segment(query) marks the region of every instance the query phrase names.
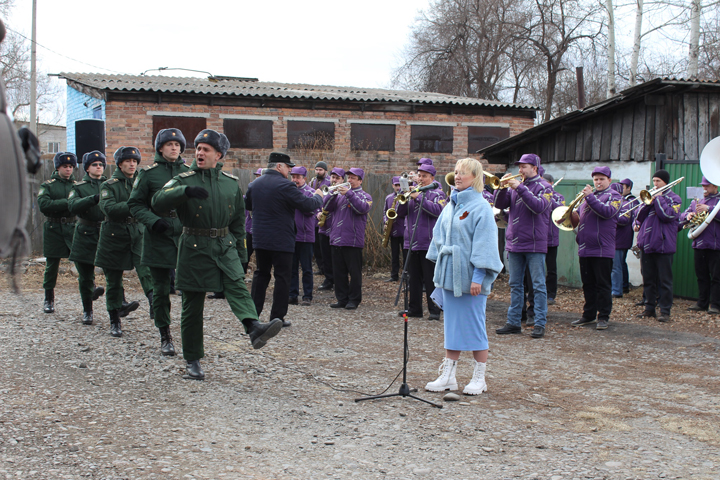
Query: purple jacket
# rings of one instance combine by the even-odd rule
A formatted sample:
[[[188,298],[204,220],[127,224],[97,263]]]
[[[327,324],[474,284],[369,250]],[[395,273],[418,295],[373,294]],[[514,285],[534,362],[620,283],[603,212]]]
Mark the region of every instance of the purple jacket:
[[[579,212],[579,222],[576,239],[578,246],[578,257],[589,257],[614,258],[615,252],[615,242],[617,226],[617,216],[622,203],[622,197],[614,188],[608,188],[601,191],[596,191],[589,195],[580,203]]]
[[[492,206],[494,205],[494,193],[487,190],[483,189],[482,194],[483,198]]]
[[[720,215],[716,215],[714,219],[692,243],[692,248],[697,249],[701,249],[720,250]],[[720,193],[701,198],[699,204],[708,205],[709,209],[708,213],[710,213],[720,200]],[[681,223],[685,222],[688,213],[692,212],[696,212],[696,202],[694,199],[687,210],[681,215],[680,220]]]
[[[552,190],[547,183],[537,174],[534,178],[527,179],[514,190],[510,188],[502,189],[496,191],[494,207],[504,210],[509,207],[508,224],[506,231],[506,250],[510,252],[547,253],[548,239],[548,232],[551,212]]]
[[[391,237],[403,237],[405,232],[405,218],[397,217],[394,221],[392,226]],[[397,196],[398,195],[394,192],[386,196],[385,203],[384,214],[391,208],[394,201]],[[384,215],[384,224],[388,221],[387,216]],[[399,206],[399,202],[396,208],[396,210]]]
[[[679,218],[680,214],[681,198],[672,191],[666,191],[663,195],[657,196],[650,206],[645,205],[639,209],[638,215],[634,222],[640,226],[637,243],[644,253],[659,253],[666,254],[675,253],[676,249]]]
[[[317,189],[321,189],[324,186],[328,186],[328,188],[331,184],[330,177],[328,173],[322,181],[318,181],[317,177],[313,178],[310,182],[309,184],[313,191]]]
[[[398,219],[405,219],[404,248],[414,251],[424,251],[428,250],[432,239],[433,229],[441,212],[447,201],[445,193],[438,189],[422,192],[415,200],[411,199],[404,205],[398,205]],[[419,214],[419,218],[413,241],[412,249],[410,247],[410,240],[413,235],[412,230]]]
[[[246,234],[252,234],[252,217],[250,212],[246,210],[245,213],[245,226]]]
[[[349,191],[344,195],[326,195],[323,208],[333,213],[332,224],[329,232],[330,246],[343,246],[364,248],[365,236],[365,230],[367,222],[367,216],[372,206],[372,197],[360,187]]]
[[[315,230],[317,223],[316,214],[319,210],[308,212],[303,212],[299,210],[295,210],[295,222],[297,231],[296,238],[296,242],[315,242]],[[307,183],[299,189],[305,196],[310,197],[314,196],[315,189],[311,188]]]
[[[623,198],[623,203],[619,211],[616,234],[616,250],[626,250],[632,248],[634,240],[635,233],[633,229],[633,223],[638,213],[638,209],[634,210],[627,215],[624,215],[625,212],[637,205],[637,202],[632,201],[636,198],[631,194],[629,194]]]
[[[548,247],[555,247],[559,246],[559,228],[550,220],[549,224],[548,233]],[[551,211],[558,207],[565,205],[565,200],[564,196],[557,192],[552,189]]]

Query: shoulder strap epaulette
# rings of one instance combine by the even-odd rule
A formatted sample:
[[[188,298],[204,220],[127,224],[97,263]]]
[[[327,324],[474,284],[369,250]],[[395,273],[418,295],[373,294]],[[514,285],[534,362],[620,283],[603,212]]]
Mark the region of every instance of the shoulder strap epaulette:
[[[78,181],[73,184],[77,186],[85,184],[88,182],[84,180],[81,181]]]
[[[112,178],[105,183],[109,184],[113,184],[118,182],[120,180],[116,178]]]
[[[47,185],[52,183],[55,182],[55,179],[50,179],[42,183],[42,185]]]
[[[154,168],[158,166],[159,164],[156,162],[151,165],[150,165],[144,169],[146,171]]]
[[[237,181],[238,179],[238,177],[231,174],[227,172],[223,171],[221,171],[221,173],[228,177],[233,179]]]
[[[189,172],[184,172],[178,175],[181,177],[186,178],[196,174],[196,171],[187,171]]]

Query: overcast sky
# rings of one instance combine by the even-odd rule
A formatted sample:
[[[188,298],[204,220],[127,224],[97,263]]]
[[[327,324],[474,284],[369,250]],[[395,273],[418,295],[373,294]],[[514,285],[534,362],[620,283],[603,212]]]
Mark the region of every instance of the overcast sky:
[[[178,67],[207,71],[215,75],[254,77],[262,81],[368,87],[389,87],[392,74],[410,34],[410,27],[420,11],[428,6],[430,0],[365,0],[361,2],[318,0],[297,1],[279,0],[264,1],[228,0],[201,1],[177,0],[171,2],[151,0],[106,1],[102,0],[37,0],[37,43],[58,53],[39,47],[40,68],[48,73],[81,72],[137,74],[160,67]],[[32,0],[15,0],[15,7],[8,23],[9,27],[30,37]],[[164,75],[195,76],[190,72],[168,71]]]

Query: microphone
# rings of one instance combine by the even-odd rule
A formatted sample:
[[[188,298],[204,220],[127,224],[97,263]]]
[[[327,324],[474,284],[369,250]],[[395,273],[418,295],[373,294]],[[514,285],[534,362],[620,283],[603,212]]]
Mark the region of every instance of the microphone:
[[[430,190],[438,189],[442,187],[440,185],[438,182],[434,182],[429,185],[423,187],[419,187],[415,189],[415,191],[420,192],[424,192]]]

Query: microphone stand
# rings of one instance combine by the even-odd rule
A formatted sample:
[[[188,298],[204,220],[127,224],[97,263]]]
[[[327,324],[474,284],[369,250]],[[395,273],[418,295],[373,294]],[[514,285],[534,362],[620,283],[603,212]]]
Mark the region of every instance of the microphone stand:
[[[410,256],[412,253],[412,246],[419,220],[425,193],[422,191],[420,205],[412,231],[408,252],[404,261],[403,269],[399,286],[394,305],[397,306],[399,301],[400,293],[404,289],[404,308],[403,312],[404,330],[403,363],[403,378],[402,383],[397,393],[369,396],[354,399],[356,403],[361,401],[399,396],[404,397],[409,397],[426,403],[432,406],[442,409],[443,406],[414,395],[410,392],[417,392],[417,389],[410,389],[407,383],[407,366],[409,349],[408,344],[408,326],[409,292],[409,282],[408,265]]]

